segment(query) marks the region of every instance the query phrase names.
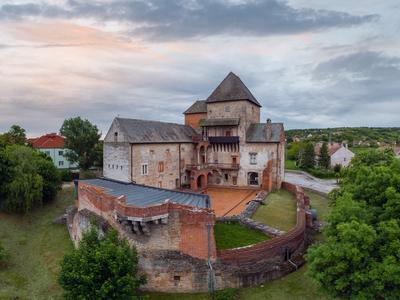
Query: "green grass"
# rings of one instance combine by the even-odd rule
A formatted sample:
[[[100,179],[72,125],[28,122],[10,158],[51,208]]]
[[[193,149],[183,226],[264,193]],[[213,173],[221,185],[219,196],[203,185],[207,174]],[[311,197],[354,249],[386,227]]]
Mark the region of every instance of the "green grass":
[[[301,170],[296,166],[296,162],[294,160],[290,160],[288,159],[286,160],[285,161],[285,169],[292,170]]]
[[[224,224],[226,223],[217,223],[214,228],[215,238],[216,242],[217,250],[228,249],[245,246],[261,242],[270,239],[270,237],[256,230],[251,229],[236,223]]]
[[[266,204],[259,207],[253,217],[253,219],[257,221],[265,224],[272,227],[282,230],[287,231],[294,227],[296,223],[296,208],[297,210],[296,201],[294,195],[284,190],[279,190],[279,191],[271,193],[266,197]]]
[[[317,210],[317,216],[318,220],[325,220],[326,217],[329,212],[330,208],[329,207],[329,201],[327,197],[323,196],[320,194],[310,190],[305,189],[305,194],[310,197],[310,202],[311,208],[313,208]]]
[[[5,248],[9,253],[9,259],[5,266],[0,269],[0,299],[62,299],[62,290],[57,282],[57,278],[59,270],[59,263],[66,252],[72,250],[72,243],[69,237],[67,229],[65,225],[58,225],[52,224],[53,219],[64,212],[65,207],[73,203],[73,187],[62,189],[55,201],[40,208],[26,215],[22,215],[8,214],[0,212],[0,238]]]

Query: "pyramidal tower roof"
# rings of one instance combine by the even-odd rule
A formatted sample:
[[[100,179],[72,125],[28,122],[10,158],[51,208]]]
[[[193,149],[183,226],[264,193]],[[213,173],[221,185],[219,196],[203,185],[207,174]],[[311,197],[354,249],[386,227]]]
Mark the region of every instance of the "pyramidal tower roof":
[[[260,103],[257,100],[252,94],[239,77],[232,72],[230,72],[225,78],[217,87],[207,99],[206,102],[208,103],[229,101],[233,101],[246,100],[251,102],[260,107],[261,107]]]

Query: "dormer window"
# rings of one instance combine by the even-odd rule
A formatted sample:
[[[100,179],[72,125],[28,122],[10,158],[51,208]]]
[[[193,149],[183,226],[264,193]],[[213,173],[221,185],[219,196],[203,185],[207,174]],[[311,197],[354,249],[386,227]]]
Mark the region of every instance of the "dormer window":
[[[117,142],[118,140],[118,132],[115,132],[114,135],[114,142]]]

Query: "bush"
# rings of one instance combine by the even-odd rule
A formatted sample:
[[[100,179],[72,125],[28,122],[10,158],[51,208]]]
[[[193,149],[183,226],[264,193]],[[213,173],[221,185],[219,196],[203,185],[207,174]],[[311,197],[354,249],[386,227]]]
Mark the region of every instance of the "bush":
[[[92,179],[97,178],[96,174],[92,171],[88,170],[82,170],[81,169],[79,178],[82,179]]]
[[[342,166],[340,164],[336,164],[333,169],[334,172],[336,173],[340,173]]]
[[[8,253],[4,248],[1,243],[0,241],[0,264],[3,264],[6,260],[8,257]]]
[[[65,182],[70,182],[74,179],[73,178],[71,170],[67,169],[63,169],[65,170],[59,170],[59,173],[62,181]]]
[[[320,169],[314,168],[312,169],[308,169],[307,172],[308,172],[312,175],[318,178],[325,179],[331,179],[335,178],[335,172],[331,170],[324,169]]]
[[[216,291],[214,295],[214,299],[217,300],[233,300],[238,299],[238,296],[237,289],[229,288],[230,289],[218,290]]]

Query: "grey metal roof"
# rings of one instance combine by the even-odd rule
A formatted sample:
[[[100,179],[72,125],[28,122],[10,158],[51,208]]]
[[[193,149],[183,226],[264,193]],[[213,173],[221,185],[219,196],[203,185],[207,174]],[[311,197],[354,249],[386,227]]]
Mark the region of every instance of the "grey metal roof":
[[[246,142],[255,142],[253,143],[262,142],[280,142],[280,137],[284,130],[283,123],[271,123],[272,130],[272,134],[270,139],[267,139],[266,128],[266,123],[254,123],[249,126],[249,127],[246,133]]]
[[[260,107],[262,106],[260,104],[245,85],[238,76],[231,72],[225,77],[225,78],[212,93],[207,99],[207,103],[230,101],[247,100],[255,104]]]
[[[188,192],[183,192],[159,188],[153,187],[130,183],[125,183],[104,179],[88,179],[86,180],[81,180],[83,183],[105,188],[106,192],[111,195],[117,197],[123,195],[125,196],[127,205],[142,207],[147,207],[162,204],[168,199],[169,201],[180,204],[203,208],[211,207],[210,197],[207,195]]]
[[[208,127],[211,126],[238,126],[240,121],[240,119],[238,118],[215,118],[211,119],[204,119],[200,120],[200,126]]]
[[[121,118],[115,118],[126,135],[129,143],[176,143],[180,142],[184,143],[193,142],[191,137],[197,133],[189,126],[179,124],[155,121]]]
[[[207,107],[206,100],[199,100],[195,102],[183,113],[186,114],[205,113],[207,113]]]

